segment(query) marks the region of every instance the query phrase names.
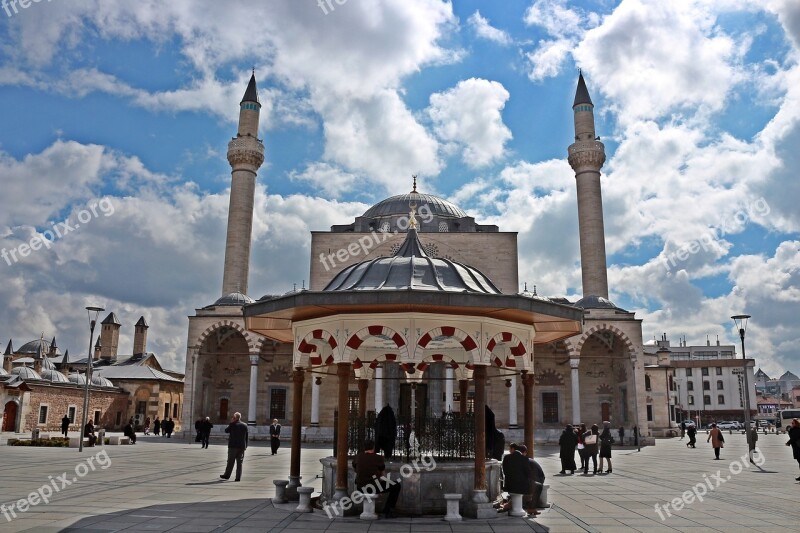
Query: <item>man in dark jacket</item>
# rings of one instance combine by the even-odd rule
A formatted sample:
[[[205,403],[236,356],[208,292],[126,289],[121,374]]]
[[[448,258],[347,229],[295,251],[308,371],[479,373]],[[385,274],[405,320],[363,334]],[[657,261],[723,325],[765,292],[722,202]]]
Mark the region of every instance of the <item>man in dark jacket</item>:
[[[272,423],[270,426],[270,440],[272,456],[276,454],[280,446],[280,438],[281,426],[278,421],[278,419],[273,419]]]
[[[395,441],[397,434],[397,424],[395,415],[393,410],[388,404],[379,412],[375,422],[375,434],[377,445],[377,449],[382,451],[386,458],[391,459],[393,456]],[[407,439],[410,432],[410,428],[406,430],[404,437]]]
[[[388,481],[384,478],[385,464],[383,457],[376,453],[376,444],[371,440],[364,440],[364,452],[358,454],[351,464],[356,471],[355,488],[362,493],[379,494],[385,492],[389,493],[383,512],[386,518],[395,518],[394,509],[400,493],[401,485],[399,481]]]
[[[791,427],[787,431],[790,440],[786,444],[786,446],[791,446],[793,451],[793,456],[795,460],[797,460],[800,466],[800,419],[793,419]],[[800,476],[795,480],[800,481]]]
[[[124,427],[123,434],[123,435],[129,438],[131,443],[132,444],[136,444],[136,436],[133,424],[130,422]]]
[[[235,481],[241,481],[242,465],[245,451],[248,445],[248,430],[247,425],[241,422],[241,413],[235,412],[231,422],[224,432],[229,433],[228,452],[228,458],[225,473],[219,476],[223,479],[229,479],[232,472],[234,461],[236,462],[236,476]]]
[[[201,448],[207,449],[209,444],[210,435],[213,425],[210,421],[210,417],[206,417],[206,418],[200,421],[200,426],[199,433],[201,437]]]
[[[527,495],[530,490],[530,481],[533,477],[532,466],[524,455],[523,450],[528,451],[524,444],[517,444],[511,443],[509,446],[509,453],[504,456],[502,460],[502,468],[504,479],[503,486],[503,490],[511,494],[518,494]],[[511,510],[511,502],[509,496],[509,501],[504,505],[502,510]]]
[[[527,510],[528,514],[535,516],[539,514],[537,508],[543,488],[546,477],[539,463],[532,458],[527,456],[527,447],[524,445],[519,446],[521,454],[526,457],[530,464],[531,470],[530,491],[523,500],[523,504]]]
[[[62,418],[61,423],[61,431],[65,438],[69,435],[68,434],[69,426],[71,422],[70,418],[66,415]]]

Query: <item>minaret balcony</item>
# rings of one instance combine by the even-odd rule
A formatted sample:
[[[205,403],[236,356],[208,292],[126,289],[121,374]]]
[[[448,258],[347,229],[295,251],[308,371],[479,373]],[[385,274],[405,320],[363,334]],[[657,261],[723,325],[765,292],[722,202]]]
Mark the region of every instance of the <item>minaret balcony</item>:
[[[243,136],[234,138],[229,142],[227,156],[229,163],[233,166],[243,165],[251,167],[258,168],[263,164],[264,158],[264,147],[263,143],[254,137]]]
[[[606,159],[603,142],[593,140],[591,141],[577,141],[568,147],[568,161],[571,167],[576,171],[592,170],[599,171]]]

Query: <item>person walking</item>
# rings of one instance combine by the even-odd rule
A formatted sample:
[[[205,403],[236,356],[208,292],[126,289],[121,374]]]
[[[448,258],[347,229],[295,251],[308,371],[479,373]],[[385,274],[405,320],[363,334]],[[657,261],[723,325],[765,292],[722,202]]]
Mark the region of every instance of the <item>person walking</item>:
[[[210,417],[207,417],[201,421],[200,425],[201,445],[201,449],[207,449],[209,444],[211,430],[213,429],[213,425],[210,421]]]
[[[231,421],[225,432],[229,434],[227,462],[225,472],[219,477],[226,480],[230,478],[235,460],[236,463],[236,474],[235,481],[240,481],[242,473],[242,465],[245,451],[248,445],[248,430],[247,425],[241,422],[241,413],[235,412]]]
[[[716,423],[712,423],[712,428],[709,433],[707,440],[707,443],[710,439],[713,449],[714,448],[715,457],[716,461],[720,459],[720,449],[724,447],[724,438],[722,433],[720,429],[718,428]]]
[[[368,439],[363,442],[364,451],[355,456],[352,465],[356,472],[355,483],[356,489],[363,494],[377,494],[388,492],[389,494],[383,509],[384,518],[396,518],[394,509],[399,498],[401,487],[400,481],[389,483],[385,474],[385,463],[383,457],[376,453],[376,446],[374,441]],[[372,490],[365,490],[368,486]]]
[[[687,429],[687,433],[689,440],[686,445],[687,447],[696,448],[696,429],[694,425],[692,425]]]
[[[578,432],[578,445],[577,445],[579,457],[581,461],[580,469],[585,470],[588,466],[588,458],[586,452],[586,448],[585,437],[587,433],[586,425],[582,423]]]
[[[270,426],[270,439],[271,449],[272,455],[276,455],[278,450],[280,446],[280,437],[281,427],[277,418],[272,420],[272,424]]]
[[[751,429],[751,438],[748,444],[749,452],[749,461],[754,464],[753,455],[757,446],[756,443],[758,440],[758,431],[756,426]]]
[[[572,475],[577,468],[575,461],[574,455],[577,444],[577,437],[572,425],[567,425],[561,435],[559,440],[561,467],[560,474],[565,474],[568,470]]]
[[[681,433],[680,440],[683,440],[684,436],[685,438],[686,429],[686,425],[685,421],[682,421],[680,425],[680,429]]]
[[[611,452],[611,448],[614,443],[614,440],[611,434],[610,427],[610,422],[604,421],[604,428],[599,437],[600,445],[600,471],[603,472],[603,460],[606,459],[608,464],[608,469],[604,472],[608,474],[612,473]],[[593,426],[594,429],[597,426]]]
[[[618,430],[619,437],[621,446],[624,445],[624,437],[625,431],[623,426],[620,426],[620,428]]]
[[[70,418],[66,415],[62,418],[61,423],[61,432],[66,439],[68,435],[69,426],[71,422]]]
[[[171,438],[171,435],[174,430],[175,424],[172,418],[168,418],[170,419],[163,422],[164,430],[165,435],[166,433],[167,438]]]
[[[160,435],[161,429],[161,421],[160,421],[158,416],[157,415],[154,421],[154,427],[153,434],[157,436]]]
[[[597,463],[598,445],[599,429],[597,425],[592,425],[590,431],[587,431],[584,435],[585,448],[584,450],[585,456],[584,475],[588,475],[589,458],[591,458],[593,463],[593,474],[597,474]],[[602,471],[602,462],[601,464],[601,473]]]
[[[800,467],[800,419],[795,418],[787,431],[790,440],[786,444],[786,446],[791,446],[793,451],[793,456]],[[800,476],[795,479],[800,482]]]

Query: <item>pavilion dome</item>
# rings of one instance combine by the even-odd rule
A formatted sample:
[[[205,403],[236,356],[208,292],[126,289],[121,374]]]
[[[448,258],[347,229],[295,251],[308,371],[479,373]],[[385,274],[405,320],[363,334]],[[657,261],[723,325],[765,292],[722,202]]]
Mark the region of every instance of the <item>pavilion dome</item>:
[[[58,371],[51,369],[46,369],[41,371],[41,376],[43,380],[48,381],[55,383],[69,383],[68,379],[65,375]]]
[[[41,376],[37,372],[30,368],[25,366],[19,366],[12,369],[10,373],[17,376],[23,380],[42,380]]]
[[[606,298],[594,295],[590,295],[582,298],[572,305],[585,309],[614,309],[623,310]]]
[[[501,294],[500,290],[495,286],[487,276],[471,266],[441,258],[433,258],[426,255],[415,228],[408,230],[405,241],[392,257],[380,257],[355,264],[344,269],[322,290],[327,291],[360,291],[405,290],[430,291],[487,294]]]
[[[469,216],[464,211],[452,203],[435,195],[419,193],[414,190],[411,193],[396,195],[383,200],[370,207],[362,216],[366,218],[382,218],[409,214],[409,204],[414,203],[418,207],[425,206],[429,209],[431,214],[436,217],[455,218],[461,218]]]
[[[252,298],[240,292],[232,292],[218,299],[213,305],[216,306],[242,306],[256,302]]]
[[[73,373],[69,374],[68,379],[71,383],[74,383],[80,385],[84,385],[86,384],[86,380],[84,375],[77,373]]]
[[[91,381],[91,385],[103,387],[114,387],[113,383],[109,380],[99,375],[95,374],[96,375],[92,375]]]

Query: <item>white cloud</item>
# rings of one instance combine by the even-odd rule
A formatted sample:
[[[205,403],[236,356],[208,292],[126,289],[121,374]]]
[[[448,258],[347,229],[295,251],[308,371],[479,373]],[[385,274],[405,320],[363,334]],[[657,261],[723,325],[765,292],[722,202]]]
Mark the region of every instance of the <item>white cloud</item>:
[[[492,26],[486,18],[482,16],[477,9],[468,19],[468,22],[475,32],[478,37],[484,39],[494,42],[501,45],[507,45],[512,43],[512,40],[508,33]]]
[[[345,172],[340,168],[325,162],[316,162],[308,165],[302,172],[294,171],[290,173],[289,179],[309,182],[318,190],[329,196],[336,198],[347,192],[352,191],[357,184],[358,177],[357,175]]]
[[[534,81],[539,81],[546,78],[557,76],[571,53],[586,29],[596,24],[596,17],[592,14],[586,15],[579,9],[571,9],[566,6],[566,0],[537,0],[527,10],[524,17],[525,24],[529,26],[537,26],[543,28],[550,38],[540,40],[533,51],[525,54],[530,64],[529,78]]]
[[[455,142],[462,146],[462,158],[469,166],[478,167],[487,165],[504,156],[504,144],[513,137],[511,132],[503,122],[501,113],[511,94],[499,82],[473,78],[460,81],[453,89],[431,95],[428,113],[434,125],[435,132],[442,140]]]

